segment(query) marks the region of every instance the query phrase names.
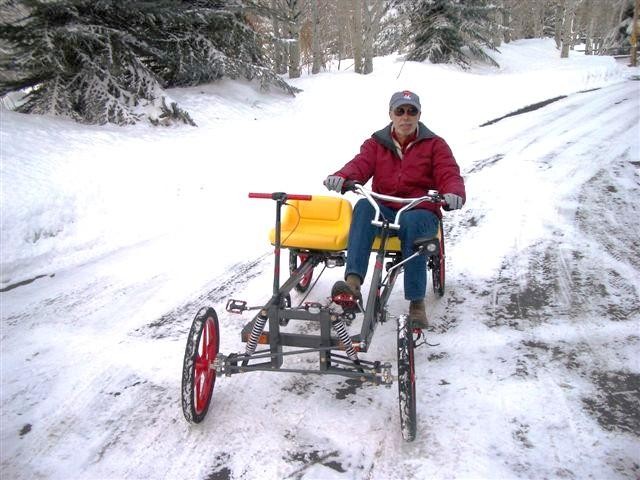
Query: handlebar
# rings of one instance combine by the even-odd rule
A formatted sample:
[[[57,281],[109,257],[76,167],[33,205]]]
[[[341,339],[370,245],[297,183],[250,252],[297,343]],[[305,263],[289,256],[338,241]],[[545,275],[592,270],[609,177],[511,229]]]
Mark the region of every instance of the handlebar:
[[[352,191],[361,195],[366,198],[375,210],[376,214],[372,223],[375,226],[380,227],[384,226],[381,220],[381,212],[377,200],[381,200],[405,204],[404,206],[397,211],[396,216],[393,222],[388,224],[389,228],[396,230],[400,229],[399,221],[402,214],[419,204],[426,201],[432,203],[442,206],[446,206],[443,196],[436,190],[429,190],[425,196],[414,198],[408,198],[396,197],[377,193],[364,187],[359,183],[352,181],[346,181],[343,188],[343,192]]]
[[[299,200],[308,201],[312,200],[312,195],[289,194],[282,192],[264,193],[250,192],[248,195],[249,198],[268,199],[285,202],[284,201],[288,200]]]

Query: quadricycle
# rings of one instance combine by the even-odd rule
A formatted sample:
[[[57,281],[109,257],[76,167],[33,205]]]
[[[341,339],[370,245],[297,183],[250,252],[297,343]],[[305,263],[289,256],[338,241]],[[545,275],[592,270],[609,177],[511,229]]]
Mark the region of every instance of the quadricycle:
[[[354,295],[342,293],[327,297],[325,302],[305,301],[325,268],[345,266],[347,245],[353,207],[347,199],[333,196],[297,195],[280,192],[270,193],[249,193],[250,198],[271,200],[275,202],[275,225],[269,236],[274,249],[273,288],[269,299],[264,305],[250,306],[244,300],[228,299],[225,312],[238,315],[250,311],[256,312],[240,331],[245,352],[224,354],[219,351],[220,331],[217,311],[209,306],[200,309],[193,320],[185,349],[182,378],[182,407],[185,418],[192,423],[200,423],[208,413],[216,380],[220,377],[255,372],[275,372],[295,374],[335,375],[371,384],[390,386],[397,381],[401,432],[406,441],[413,441],[417,433],[414,349],[425,342],[423,330],[413,327],[408,314],[392,316],[387,306],[391,293],[404,264],[421,255],[430,270],[435,297],[442,297],[445,287],[445,246],[441,221],[436,236],[416,239],[413,255],[403,259],[397,234],[401,215],[425,201],[444,205],[442,196],[437,191],[429,191],[425,196],[407,199],[378,194],[357,183],[347,182],[344,190],[355,192],[370,202],[376,213],[372,223],[379,231],[372,247],[375,261],[368,294],[363,301]],[[366,359],[377,326],[390,320],[396,321],[397,356],[395,371],[391,362]],[[297,355],[317,356],[317,368],[299,368],[288,366],[286,360]],[[393,219],[384,218],[379,207],[380,200],[403,204]],[[282,249],[289,250],[289,277],[282,284],[280,278]],[[307,322],[314,327],[304,329],[305,333],[291,327],[297,322]],[[304,298],[294,307],[291,294],[294,290]],[[350,327],[358,324],[357,320],[361,320],[359,333],[350,333]],[[314,281],[314,270],[322,265],[322,269]]]

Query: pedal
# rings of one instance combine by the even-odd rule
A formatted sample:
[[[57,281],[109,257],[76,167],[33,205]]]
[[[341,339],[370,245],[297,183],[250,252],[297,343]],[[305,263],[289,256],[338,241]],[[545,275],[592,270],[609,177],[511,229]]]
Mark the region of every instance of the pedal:
[[[331,293],[331,301],[342,308],[345,314],[352,313],[354,314],[361,310],[362,310],[359,303],[361,300],[360,295],[355,294],[345,281],[340,281],[333,285]]]
[[[322,303],[316,302],[306,302],[303,304],[303,308],[311,313],[317,314],[318,312],[319,314],[323,307]]]
[[[331,256],[325,259],[325,265],[329,268],[341,267],[345,265],[346,261],[346,260],[343,254],[342,254]]]
[[[240,314],[247,310],[248,310],[246,301],[231,299],[226,303],[226,312]]]
[[[338,305],[342,308],[345,313],[357,312],[359,310],[357,297],[355,295],[347,293],[339,293],[332,296],[332,302]]]

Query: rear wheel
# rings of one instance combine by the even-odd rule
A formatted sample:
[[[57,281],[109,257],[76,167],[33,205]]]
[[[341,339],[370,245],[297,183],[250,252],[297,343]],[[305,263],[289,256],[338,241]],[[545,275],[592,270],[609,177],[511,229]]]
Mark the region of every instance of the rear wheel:
[[[300,253],[290,250],[289,255],[289,266],[290,274],[293,274],[294,271],[298,269],[301,264],[308,258],[307,254]],[[301,279],[295,286],[295,288],[298,292],[303,293],[309,289],[313,275],[313,268],[308,273],[304,275]]]
[[[399,399],[400,418],[402,435],[405,440],[409,442],[415,439],[417,426],[416,409],[416,390],[414,360],[414,347],[412,327],[408,316],[401,316],[398,325],[398,336],[397,340],[398,356],[398,377]]]
[[[213,308],[203,308],[196,314],[190,330],[184,356],[182,380],[182,407],[185,418],[192,423],[200,423],[207,414],[211,400],[216,378],[216,372],[213,367],[213,363],[219,353],[219,327],[217,315]]]
[[[281,298],[280,305],[280,309],[284,309],[291,308],[291,297],[289,293]],[[278,323],[282,326],[287,326],[289,322],[289,318],[280,318]]]

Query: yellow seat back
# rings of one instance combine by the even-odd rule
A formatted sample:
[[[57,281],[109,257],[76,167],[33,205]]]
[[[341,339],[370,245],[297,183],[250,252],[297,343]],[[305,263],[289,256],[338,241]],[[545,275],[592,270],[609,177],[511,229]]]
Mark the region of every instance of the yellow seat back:
[[[386,252],[401,252],[401,245],[399,237],[395,236],[387,237],[386,248]],[[380,237],[375,237],[372,247],[372,251],[376,251],[379,249],[381,240]],[[442,224],[440,223],[437,233],[435,237],[439,239],[441,238]]]
[[[342,198],[327,196],[318,196],[314,195],[310,201],[294,200],[288,200],[283,209],[281,232],[282,247],[311,250],[338,251],[346,249],[352,216],[352,207],[350,202]],[[275,243],[275,229],[272,229],[269,236],[271,243]]]

